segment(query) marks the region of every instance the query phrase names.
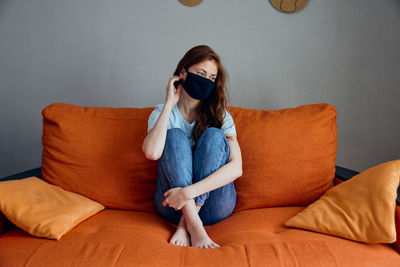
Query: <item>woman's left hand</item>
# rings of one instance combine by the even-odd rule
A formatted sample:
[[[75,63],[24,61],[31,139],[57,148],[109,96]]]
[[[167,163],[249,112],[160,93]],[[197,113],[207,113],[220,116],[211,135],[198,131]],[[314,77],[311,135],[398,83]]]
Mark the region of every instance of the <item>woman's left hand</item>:
[[[188,193],[188,191],[184,188],[179,187],[175,187],[170,189],[164,193],[165,200],[164,200],[162,204],[164,207],[168,205],[176,210],[180,210],[191,198]]]

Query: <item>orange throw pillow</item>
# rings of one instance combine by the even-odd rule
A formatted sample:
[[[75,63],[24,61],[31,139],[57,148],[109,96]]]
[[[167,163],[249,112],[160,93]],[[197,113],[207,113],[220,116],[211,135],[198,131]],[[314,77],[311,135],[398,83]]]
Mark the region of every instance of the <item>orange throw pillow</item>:
[[[286,226],[301,228],[345,238],[356,241],[368,243],[391,243],[396,241],[395,214],[397,190],[399,184],[400,174],[400,160],[393,160],[370,168],[362,172],[350,179],[337,185],[329,190],[317,201],[307,207],[295,216],[284,222]]]
[[[78,194],[66,191],[57,186],[49,184],[37,177],[33,176],[25,179],[0,182],[0,209],[7,218],[18,227],[34,236],[58,240],[65,234],[78,224],[93,215],[104,209],[104,206],[85,197]]]

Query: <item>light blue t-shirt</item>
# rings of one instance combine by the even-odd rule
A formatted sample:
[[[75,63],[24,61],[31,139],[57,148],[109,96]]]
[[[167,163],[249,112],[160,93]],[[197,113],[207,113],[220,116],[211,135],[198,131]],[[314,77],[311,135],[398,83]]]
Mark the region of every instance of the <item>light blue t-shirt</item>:
[[[193,131],[196,121],[194,121],[190,124],[183,118],[181,114],[177,105],[177,103],[173,108],[169,118],[168,129],[175,128],[179,128],[183,130],[188,138],[192,147],[195,144]],[[225,109],[223,124],[221,128],[225,135],[232,134],[236,135],[236,131],[232,116],[229,112]],[[148,127],[147,132],[149,132],[154,126],[163,108],[164,103],[155,106],[155,108],[150,115],[148,121]]]

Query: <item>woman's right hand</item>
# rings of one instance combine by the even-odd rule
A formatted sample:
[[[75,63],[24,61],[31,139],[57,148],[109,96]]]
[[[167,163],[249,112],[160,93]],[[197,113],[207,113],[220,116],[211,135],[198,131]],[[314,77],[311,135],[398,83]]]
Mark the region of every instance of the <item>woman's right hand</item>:
[[[175,82],[181,79],[181,77],[179,76],[172,76],[170,79],[166,88],[166,103],[170,103],[174,107],[177,103],[179,99],[182,86],[178,86],[177,90],[175,92],[174,82]]]

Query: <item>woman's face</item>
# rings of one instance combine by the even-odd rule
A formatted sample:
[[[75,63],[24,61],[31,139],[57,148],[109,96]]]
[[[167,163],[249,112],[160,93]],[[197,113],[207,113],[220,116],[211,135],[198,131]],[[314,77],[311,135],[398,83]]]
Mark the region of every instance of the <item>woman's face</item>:
[[[190,72],[209,79],[214,82],[217,76],[218,70],[216,62],[214,60],[208,59],[193,65],[188,68],[189,73]],[[186,73],[185,69],[181,69],[180,75],[185,81],[186,77],[187,73]]]

